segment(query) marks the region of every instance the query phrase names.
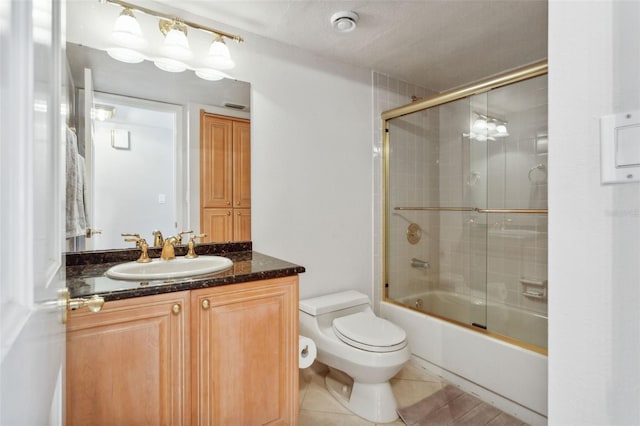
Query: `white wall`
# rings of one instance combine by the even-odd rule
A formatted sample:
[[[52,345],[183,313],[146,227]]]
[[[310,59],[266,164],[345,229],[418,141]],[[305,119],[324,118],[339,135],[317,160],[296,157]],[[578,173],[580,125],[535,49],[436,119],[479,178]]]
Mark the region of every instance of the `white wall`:
[[[604,1],[592,2],[571,2],[552,0],[549,6],[549,126],[550,132],[549,155],[549,283],[549,423],[560,425],[638,425],[640,419],[640,183],[605,186],[600,185],[599,116],[640,109],[640,3]]]
[[[351,288],[372,295],[373,244],[372,227],[372,193],[373,189],[371,108],[372,104],[371,74],[369,70],[336,63],[275,42],[244,33],[245,42],[234,51],[237,78],[251,82],[252,138],[252,238],[254,250],[305,266],[308,271],[300,276],[300,298]]]

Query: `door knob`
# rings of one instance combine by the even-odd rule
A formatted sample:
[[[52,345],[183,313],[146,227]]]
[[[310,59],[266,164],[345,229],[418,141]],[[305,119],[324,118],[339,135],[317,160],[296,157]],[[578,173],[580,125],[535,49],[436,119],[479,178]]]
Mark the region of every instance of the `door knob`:
[[[59,291],[58,305],[62,308],[62,322],[66,324],[67,318],[67,311],[74,310],[84,307],[88,307],[89,310],[93,312],[99,312],[104,305],[104,298],[95,294],[89,298],[70,298],[68,288],[60,289]]]

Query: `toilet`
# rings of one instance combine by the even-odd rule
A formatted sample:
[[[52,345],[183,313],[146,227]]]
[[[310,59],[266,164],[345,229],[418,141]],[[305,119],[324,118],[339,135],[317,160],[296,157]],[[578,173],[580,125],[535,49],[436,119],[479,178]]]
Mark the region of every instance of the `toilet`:
[[[325,383],[330,394],[352,412],[372,422],[383,423],[391,422],[397,419],[396,402],[389,382],[411,357],[405,331],[389,321],[376,316],[372,310],[368,296],[359,292],[351,290],[307,299],[299,300],[300,334],[311,338],[316,343],[318,360],[329,367],[329,372],[325,379]]]

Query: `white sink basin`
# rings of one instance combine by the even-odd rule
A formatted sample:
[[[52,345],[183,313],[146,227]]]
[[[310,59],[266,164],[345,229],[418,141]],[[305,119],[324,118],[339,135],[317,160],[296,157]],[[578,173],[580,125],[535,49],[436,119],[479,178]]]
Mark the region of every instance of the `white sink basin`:
[[[194,259],[189,259],[182,257],[169,260],[154,259],[149,263],[145,263],[129,262],[116,265],[109,269],[106,273],[108,277],[121,280],[159,280],[181,278],[207,274],[225,270],[233,266],[233,262],[229,258],[218,256],[200,256]]]

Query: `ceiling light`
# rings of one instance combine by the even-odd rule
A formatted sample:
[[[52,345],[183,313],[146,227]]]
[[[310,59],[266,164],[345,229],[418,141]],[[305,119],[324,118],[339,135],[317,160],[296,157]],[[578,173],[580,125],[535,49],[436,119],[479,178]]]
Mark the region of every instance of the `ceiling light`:
[[[332,15],[330,21],[335,30],[339,32],[351,32],[356,28],[359,17],[356,12],[348,11],[341,11],[343,12],[338,12]]]
[[[164,71],[176,73],[185,71],[188,67],[182,62],[174,59],[168,58],[157,58],[154,63],[158,68]]]
[[[141,53],[131,49],[119,47],[113,47],[105,49],[109,56],[119,61],[127,63],[138,63],[142,62],[145,58]]]
[[[145,43],[140,26],[133,13],[132,8],[125,7],[114,23],[112,34],[112,38],[116,40],[120,44],[125,46],[142,47]]]
[[[231,59],[229,50],[221,36],[217,36],[210,46],[208,51],[208,55],[205,60],[208,65],[214,68],[224,70],[228,69],[232,69],[235,65],[234,61]]]

